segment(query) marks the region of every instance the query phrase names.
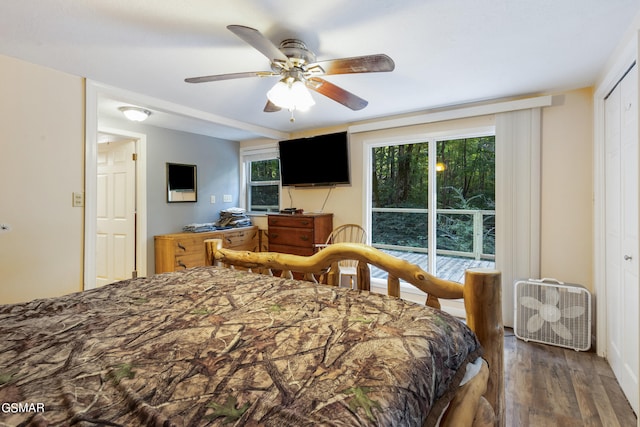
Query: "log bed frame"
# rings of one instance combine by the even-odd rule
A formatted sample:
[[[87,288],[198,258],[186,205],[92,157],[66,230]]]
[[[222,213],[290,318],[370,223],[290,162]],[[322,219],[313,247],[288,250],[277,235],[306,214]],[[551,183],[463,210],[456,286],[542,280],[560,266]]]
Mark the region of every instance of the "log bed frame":
[[[464,299],[467,325],[474,331],[483,347],[485,363],[479,374],[459,389],[442,419],[440,426],[505,426],[503,346],[504,331],[502,322],[501,285],[500,271],[485,269],[470,269],[465,272],[465,285],[432,276],[415,265],[387,254],[367,245],[352,243],[333,244],[309,257],[271,252],[236,251],[222,248],[222,240],[218,239],[205,240],[207,260],[210,265],[224,265],[228,267],[240,267],[262,274],[271,274],[275,270],[281,272],[279,276],[292,278],[295,271],[305,280],[336,286],[338,281],[337,264],[339,260],[357,260],[357,288],[363,290],[370,290],[369,263],[388,272],[388,295],[400,298],[400,280],[404,280],[429,295],[425,304],[440,309],[439,298],[450,299]]]

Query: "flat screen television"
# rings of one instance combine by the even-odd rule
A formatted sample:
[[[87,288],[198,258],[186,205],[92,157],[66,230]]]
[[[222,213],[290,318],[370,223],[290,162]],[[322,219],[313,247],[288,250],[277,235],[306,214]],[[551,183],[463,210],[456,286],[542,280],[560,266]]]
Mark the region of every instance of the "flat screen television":
[[[168,186],[170,190],[187,190],[194,191],[196,183],[196,166],[183,164],[167,163],[167,176]]]
[[[329,186],[350,184],[349,148],[347,131],[306,138],[279,141],[280,170],[282,186]]]

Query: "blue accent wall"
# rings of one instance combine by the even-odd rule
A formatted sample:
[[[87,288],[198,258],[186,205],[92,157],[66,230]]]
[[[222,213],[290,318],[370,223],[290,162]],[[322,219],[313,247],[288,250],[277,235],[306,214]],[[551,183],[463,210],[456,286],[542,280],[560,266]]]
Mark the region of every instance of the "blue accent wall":
[[[100,120],[99,125],[115,129],[121,129],[147,135],[147,157],[146,161],[147,175],[147,273],[152,275],[155,270],[154,243],[154,235],[181,232],[184,224],[212,222],[218,220],[220,210],[238,206],[239,188],[239,143],[206,136],[123,121]],[[197,202],[177,203],[166,203],[166,162],[197,165]],[[223,195],[231,195],[233,202],[223,202]],[[215,195],[216,203],[210,203],[211,195]]]

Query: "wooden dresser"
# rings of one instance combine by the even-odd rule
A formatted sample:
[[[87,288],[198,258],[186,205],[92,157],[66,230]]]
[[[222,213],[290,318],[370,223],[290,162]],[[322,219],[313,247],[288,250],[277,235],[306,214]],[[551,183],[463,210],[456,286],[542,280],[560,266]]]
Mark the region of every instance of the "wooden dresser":
[[[315,244],[324,244],[333,229],[333,214],[328,213],[326,214],[272,214],[268,215],[268,229],[269,251],[276,252],[308,256],[316,252]]]
[[[216,238],[223,240],[223,247],[238,250],[258,251],[259,233],[257,226],[247,227],[198,233],[178,233],[155,236],[155,272],[159,273],[175,271],[186,268],[206,265],[206,253],[204,240]]]

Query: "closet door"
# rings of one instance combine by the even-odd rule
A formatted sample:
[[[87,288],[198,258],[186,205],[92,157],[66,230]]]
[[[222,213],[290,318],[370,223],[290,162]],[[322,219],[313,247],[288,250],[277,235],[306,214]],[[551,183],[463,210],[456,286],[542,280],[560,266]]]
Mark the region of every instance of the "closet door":
[[[638,379],[639,359],[638,355],[639,319],[638,315],[639,301],[638,259],[639,255],[638,222],[638,86],[637,67],[634,67],[617,86],[605,102],[605,148],[606,152],[605,175],[606,206],[605,210],[606,228],[606,260],[607,342],[607,358],[620,384],[636,414],[638,413]]]

